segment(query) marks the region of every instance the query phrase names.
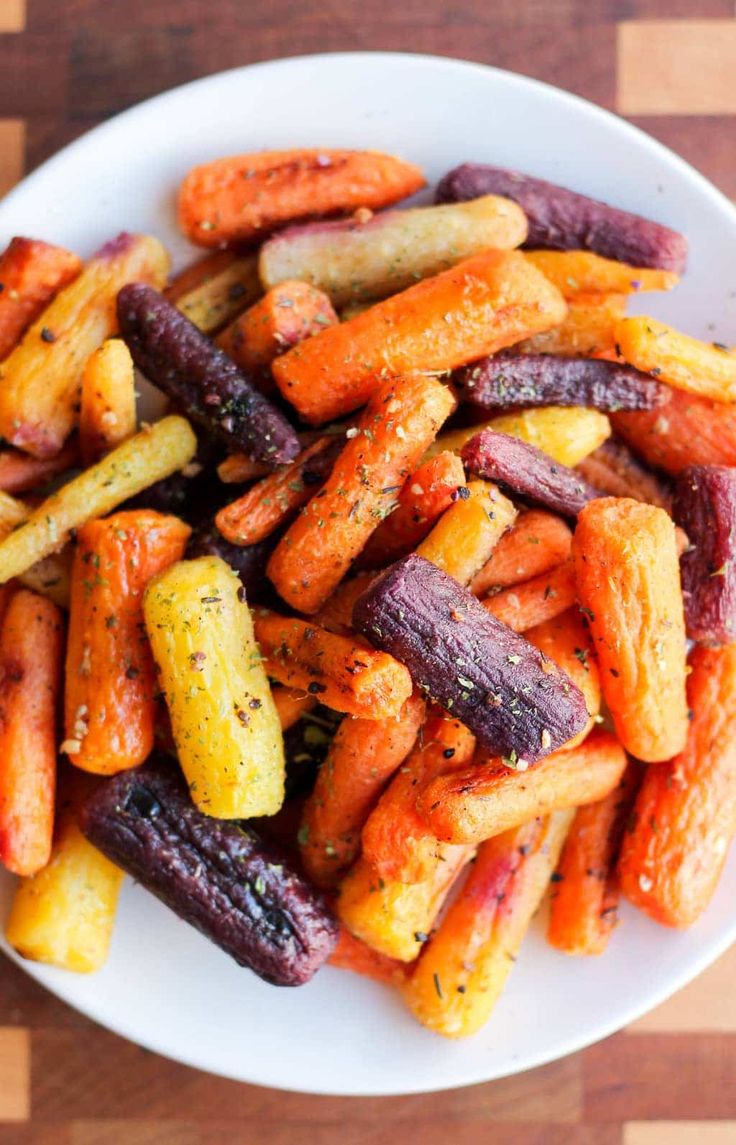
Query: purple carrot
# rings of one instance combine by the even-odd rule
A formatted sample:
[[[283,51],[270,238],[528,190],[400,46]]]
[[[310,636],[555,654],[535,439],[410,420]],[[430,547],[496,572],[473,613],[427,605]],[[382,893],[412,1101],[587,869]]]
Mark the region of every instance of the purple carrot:
[[[681,571],[687,633],[691,639],[708,644],[727,644],[736,641],[736,469],[717,466],[696,466],[685,468],[677,477],[673,505],[673,518],[686,532],[691,545],[681,557]]]

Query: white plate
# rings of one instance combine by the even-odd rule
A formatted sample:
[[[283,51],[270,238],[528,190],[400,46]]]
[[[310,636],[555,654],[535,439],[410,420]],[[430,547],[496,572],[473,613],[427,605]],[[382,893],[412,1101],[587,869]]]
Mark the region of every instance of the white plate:
[[[441,58],[385,54],[347,54],[286,60],[216,75],[155,98],[94,130],[33,173],[0,204],[0,243],[19,232],[65,243],[85,255],[120,229],[151,231],[164,239],[179,262],[193,255],[175,230],[172,205],[177,182],[193,163],[240,151],[308,145],[372,148],[396,153],[424,165],[431,182],[460,161],[485,160],[540,175],[675,226],[689,234],[692,250],[689,275],[675,294],[644,305],[706,339],[736,342],[736,214],[725,198],[683,161],[626,123],[566,93],[509,73]],[[255,1084],[318,1093],[375,1095],[437,1090],[496,1078],[550,1061],[585,1046],[633,1020],[699,973],[736,938],[736,856],[732,856],[714,901],[699,925],[689,933],[670,933],[628,909],[607,953],[601,959],[571,960],[545,946],[541,927],[530,935],[490,1024],[477,1037],[456,1044],[419,1028],[393,995],[376,984],[327,968],[303,989],[271,988],[232,962],[138,887],[126,884],[109,963],[103,972],[89,979],[24,963],[27,972],[77,1009],[129,1039],[187,1064]],[[0,916],[6,911],[12,882],[0,878]]]

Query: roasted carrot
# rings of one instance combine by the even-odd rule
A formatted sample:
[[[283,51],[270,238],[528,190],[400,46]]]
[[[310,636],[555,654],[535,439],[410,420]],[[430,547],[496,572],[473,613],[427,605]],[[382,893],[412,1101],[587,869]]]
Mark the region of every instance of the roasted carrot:
[[[651,317],[635,316],[624,319],[617,324],[615,334],[616,347],[623,360],[644,372],[648,372],[674,388],[719,402],[736,402],[736,355],[725,345],[704,342],[684,334]]]
[[[286,281],[274,287],[219,334],[215,341],[244,370],[264,375],[273,388],[269,367],[276,357],[328,326],[335,325],[338,319],[328,296],[316,287],[302,281]]]
[[[625,836],[618,868],[622,889],[627,898],[659,922],[674,927],[690,927],[707,907],[714,892],[736,828],[736,644],[716,649],[697,648],[691,653],[688,698],[692,715],[685,749],[671,761],[647,769],[634,808],[630,829]]]
[[[546,890],[573,813],[562,810],[545,819],[535,819],[484,843],[460,892],[408,978],[403,991],[405,1001],[422,1024],[447,1037],[461,1037],[475,1033],[487,1022],[502,990],[531,921]]]
[[[481,597],[493,589],[508,588],[544,574],[562,564],[570,555],[572,534],[567,524],[559,517],[545,510],[530,510],[521,514],[508,532],[501,538],[483,567],[473,578],[469,587],[475,595]]]
[[[375,574],[371,571],[363,571],[340,583],[318,612],[314,616],[314,621],[329,632],[352,636],[352,614],[354,605],[358,598],[367,588],[373,579]],[[358,643],[362,638],[353,637]]]
[[[736,466],[736,404],[730,405],[673,389],[669,403],[661,410],[627,412],[612,415],[614,427],[632,449],[648,463],[675,475],[688,465],[715,465]]]
[[[306,448],[294,461],[270,474],[253,486],[242,496],[219,511],[214,520],[221,534],[232,543],[243,546],[258,543],[292,519],[296,514],[313,496],[328,476],[345,440],[341,436],[325,435]]]
[[[574,607],[525,631],[525,637],[567,674],[583,693],[590,719],[586,727],[565,745],[565,750],[570,750],[584,740],[598,720],[601,704],[601,686],[599,669],[593,654],[589,631],[579,610]]]
[[[397,508],[378,526],[360,555],[360,563],[369,568],[379,568],[408,553],[427,535],[435,521],[457,500],[464,496],[466,483],[462,461],[453,452],[444,451],[422,463],[407,480],[399,493]]]
[[[360,858],[340,885],[336,908],[338,916],[349,931],[375,951],[402,962],[411,962],[416,958],[433,927],[436,919],[455,881],[473,853],[472,847],[444,845],[441,849],[431,875],[421,883],[408,884],[392,880],[383,880],[365,859]]]
[[[82,377],[79,431],[82,456],[86,465],[90,465],[136,432],[136,401],[134,365],[128,348],[120,338],[109,339],[90,355],[85,365]]]
[[[286,731],[296,723],[302,715],[311,710],[316,704],[317,698],[304,690],[288,688],[277,684],[272,689],[272,696],[279,718],[282,731]]]
[[[284,151],[266,151],[224,158],[193,168],[183,180],[179,194],[178,213],[180,226],[185,235],[200,246],[213,247],[261,239],[277,226],[287,222],[351,211],[361,207],[376,209],[387,206],[414,193],[424,185],[424,177],[419,168],[398,158],[376,152],[327,149],[300,149]]]
[[[79,529],[73,570],[66,666],[64,751],[79,769],[107,776],[143,763],[153,749],[157,690],[155,669],[143,625],[142,597],[149,579],[182,557],[191,529],[177,518],[146,510],[121,511],[103,520],[92,521]]]
[[[360,849],[361,830],[385,784],[403,763],[414,745],[424,712],[424,701],[417,697],[408,700],[398,718],[382,721],[346,718],[340,724],[319,772],[315,788],[307,800],[298,839],[305,872],[319,887],[335,886],[357,856]]]
[[[555,948],[571,955],[595,955],[603,952],[618,921],[619,884],[615,868],[624,830],[642,774],[641,766],[630,760],[618,786],[603,800],[578,808],[554,875],[547,939]]]
[[[529,409],[497,416],[482,424],[451,430],[439,435],[426,456],[433,456],[443,450],[460,453],[467,442],[484,428],[511,435],[543,451],[564,465],[574,466],[603,443],[611,434],[611,426],[607,416],[596,410],[579,407],[563,407],[549,406]]]
[[[686,661],[685,630],[679,566],[674,524],[664,510],[625,498],[603,498],[591,502],[581,511],[572,544],[578,597],[589,623],[600,667],[603,692],[621,742],[635,757],[650,763],[669,759],[685,747],[688,720],[685,693]]]
[[[82,267],[81,259],[63,248],[37,240],[15,236],[0,257],[0,360],[6,358],[25,331],[36,319],[51,301],[56,293],[78,275]]]
[[[223,483],[228,484],[244,483],[258,479],[267,475],[272,472],[271,468],[263,463],[256,461],[244,453],[236,453],[228,456],[224,461],[220,463],[217,470],[218,476]]]
[[[672,495],[666,479],[653,472],[640,462],[625,443],[617,438],[611,438],[577,465],[577,470],[585,480],[602,492],[615,497],[629,497],[671,511]]]
[[[548,353],[589,357],[600,353],[615,350],[617,324],[625,313],[627,295],[618,293],[602,294],[586,294],[580,293],[569,302],[567,316],[553,328],[537,334],[520,343],[519,350],[525,353]]]
[[[675,272],[644,267],[636,267],[583,250],[533,250],[526,252],[526,257],[553,282],[568,300],[587,294],[634,294],[652,291],[667,291],[673,289],[679,281],[679,277]]]
[[[395,776],[366,821],[362,835],[363,855],[382,878],[408,883],[419,883],[431,876],[443,847],[416,808],[417,792],[435,777],[465,767],[472,759],[475,748],[475,738],[461,723],[442,714],[431,713],[422,728],[416,746],[405,764]]]
[[[478,843],[518,826],[537,816],[598,801],[607,796],[619,784],[627,763],[626,755],[618,741],[611,733],[595,728],[582,744],[570,750],[564,748],[548,756],[527,770],[519,767],[519,761],[478,758],[471,767],[433,779],[418,797],[418,807],[439,839],[453,843]]]
[[[386,372],[395,375],[411,371],[446,371],[495,351],[563,321],[567,306],[556,288],[518,252],[489,251],[469,259],[374,306],[349,321],[329,328],[274,361],[273,372],[280,391],[309,423],[320,424],[356,409],[367,401]]]
[[[188,319],[204,333],[213,334],[232,321],[247,307],[254,303],[262,293],[255,254],[247,254],[225,260],[188,289],[178,294],[175,300],[166,295]],[[226,252],[216,252],[221,256]]]
[[[455,404],[449,389],[437,379],[416,375],[381,382],[356,427],[348,432],[348,440],[321,491],[314,496],[280,542],[269,560],[268,575],[285,601],[301,612],[316,613],[337,585],[378,524],[393,508],[399,491]]]
[[[400,986],[406,977],[406,965],[374,950],[352,934],[344,926],[340,926],[337,945],[327,960],[328,964],[336,968],[351,971],[357,974],[391,986]]]
[[[259,609],[254,615],[255,635],[265,660],[267,674],[286,686],[302,688],[336,710],[369,719],[381,720],[398,716],[412,689],[411,678],[406,668],[388,654],[374,651],[346,637],[328,632],[312,623]]]
[[[504,534],[514,523],[517,513],[515,506],[494,484],[481,479],[473,479],[466,486],[465,494],[447,509],[428,535],[417,547],[416,552],[439,567],[465,586],[486,562],[495,546]]]
[[[74,436],[54,458],[40,459],[11,448],[0,450],[0,490],[12,494],[21,494],[39,489],[56,477],[77,466],[80,459],[79,441]]]
[[[224,249],[214,251],[203,256],[187,266],[173,277],[164,292],[168,301],[176,303],[184,296],[197,289],[230,267],[237,260],[237,253],[231,250]]]
[[[34,874],[48,862],[52,842],[56,773],[56,714],[61,678],[62,640],[62,617],[59,609],[50,601],[26,589],[20,589],[10,598],[0,631],[0,861],[13,873],[25,876]]]
[[[569,559],[556,567],[527,581],[501,590],[486,597],[481,603],[487,610],[515,631],[522,632],[560,615],[574,604],[576,596],[576,583],[573,562]]]

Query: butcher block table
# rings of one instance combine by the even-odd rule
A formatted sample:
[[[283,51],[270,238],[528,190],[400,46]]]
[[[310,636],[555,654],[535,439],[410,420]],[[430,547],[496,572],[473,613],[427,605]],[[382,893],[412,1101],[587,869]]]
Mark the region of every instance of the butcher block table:
[[[551,82],[619,112],[679,152],[736,200],[736,14],[732,0],[404,0],[396,4],[367,0],[323,0],[322,4],[277,0],[0,0],[0,194],[58,148],[108,117],[167,88],[220,70],[271,58],[324,51],[382,49],[443,54],[500,66]],[[631,1027],[586,1051],[521,1076],[437,1095],[373,1099],[335,1099],[286,1094],[212,1078],[150,1054],[99,1028],[56,1000],[0,956],[0,1145],[223,1145],[227,1143],[370,1145],[395,1141],[468,1145],[489,1141],[515,1145],[736,1145],[736,947],[689,987]]]

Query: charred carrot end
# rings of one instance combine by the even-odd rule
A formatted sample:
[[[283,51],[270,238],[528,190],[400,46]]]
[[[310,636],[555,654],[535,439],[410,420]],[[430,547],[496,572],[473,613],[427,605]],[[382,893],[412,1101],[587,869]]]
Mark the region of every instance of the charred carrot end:
[[[360,563],[369,568],[379,568],[408,553],[425,537],[437,519],[456,501],[465,496],[465,475],[461,459],[452,452],[444,451],[422,463],[406,481],[399,494],[397,507],[378,527],[369,540],[360,557]]]
[[[406,668],[389,655],[368,649],[348,638],[328,632],[308,622],[259,610],[254,616],[256,639],[264,656],[267,674],[286,686],[302,688],[336,710],[369,719],[380,720],[397,717],[412,691],[411,679]]]
[[[444,846],[429,877],[420,883],[411,884],[383,880],[365,859],[360,858],[340,885],[336,908],[339,919],[349,931],[373,950],[404,963],[411,962],[416,958],[431,932],[438,915],[455,881],[473,853],[473,848]]]
[[[587,357],[615,350],[618,324],[625,313],[627,298],[626,294],[612,293],[600,295],[580,294],[570,301],[567,316],[556,326],[548,331],[537,334],[521,343],[519,348],[522,353],[575,355]]]
[[[122,511],[103,520],[90,522],[78,531],[72,579],[69,633],[66,662],[64,750],[76,766],[91,773],[110,775],[143,763],[153,749],[157,686],[154,666],[143,625],[142,595],[149,580],[182,557],[191,529],[177,518],[146,510]]]
[[[85,464],[91,464],[136,432],[136,403],[134,365],[128,347],[119,339],[109,339],[88,358],[82,378],[79,432],[82,455]]]
[[[656,411],[638,411],[613,415],[614,428],[635,452],[651,465],[662,469],[671,474],[676,474],[690,464],[736,466],[736,406],[714,401],[679,390],[672,389],[670,401],[664,410]]]
[[[410,1009],[423,1025],[447,1037],[457,1038],[474,1034],[487,1022],[500,995],[533,916],[545,892],[570,823],[572,812],[560,812],[544,819],[536,819],[483,844],[462,890],[450,907],[436,934],[431,938],[407,980],[402,993]]]
[[[287,523],[312,497],[327,477],[344,443],[343,437],[333,435],[321,437],[301,453],[290,465],[283,467],[266,477],[251,488],[242,496],[219,511],[215,518],[216,527],[229,542],[239,545],[251,545],[263,540],[283,524]]]
[[[392,510],[402,486],[454,406],[454,399],[448,388],[434,378],[415,375],[382,382],[360,420],[359,426],[348,432],[348,440],[322,489],[311,500],[278,545],[269,562],[268,574],[282,597],[297,610],[314,614],[331,594],[382,519]]]
[[[217,250],[202,257],[186,267],[172,278],[164,293],[167,300],[173,303],[178,303],[179,299],[207,283],[230,267],[237,259],[236,252],[229,250]]]
[[[338,318],[328,296],[313,286],[301,281],[287,281],[273,288],[222,332],[217,339],[218,345],[243,369],[256,372],[268,371],[270,364],[276,357],[325,328],[337,324]]]
[[[0,449],[0,491],[12,494],[21,494],[38,489],[58,476],[77,466],[80,460],[79,442],[73,437],[66,446],[53,458],[40,459],[13,449]]]
[[[320,887],[334,886],[356,858],[360,849],[361,829],[386,783],[401,765],[413,747],[424,713],[424,702],[415,696],[408,701],[398,719],[382,721],[346,718],[337,731],[320,770],[315,787],[306,803],[299,835],[300,849],[305,872]]]
[[[511,769],[509,762],[480,757],[471,767],[434,779],[418,797],[418,808],[439,838],[452,843],[479,843],[520,825],[535,817],[601,800],[617,787],[628,761],[615,736],[596,728],[582,744],[570,750],[566,748],[554,753],[528,769]]]
[[[618,868],[622,889],[627,898],[660,923],[675,927],[687,927],[693,924],[707,907],[714,892],[736,828],[736,644],[717,649],[696,648],[691,655],[688,697],[692,718],[684,751],[667,763],[647,769],[634,808],[630,829],[625,834]]]
[[[429,534],[417,547],[416,552],[456,579],[459,583],[466,585],[486,562],[495,546],[514,522],[518,513],[513,503],[490,482],[478,479],[469,482],[463,493],[442,516]]]
[[[660,380],[677,389],[719,402],[734,402],[736,398],[736,355],[724,345],[703,342],[680,332],[650,317],[636,316],[621,320],[616,326],[615,339],[623,359],[642,371],[651,373]]]
[[[514,631],[521,632],[554,618],[567,610],[575,603],[576,595],[575,569],[572,560],[568,560],[549,571],[520,584],[502,590],[485,598],[482,602],[484,608]]]
[[[642,768],[631,760],[619,784],[605,799],[578,809],[567,837],[553,881],[550,916],[547,933],[548,942],[558,950],[571,955],[594,955],[603,953],[618,922],[619,886],[615,868],[623,834],[642,774]]]
[[[518,252],[488,251],[469,259],[374,306],[349,321],[326,330],[274,361],[273,372],[280,391],[309,423],[320,424],[350,412],[366,402],[386,374],[398,375],[412,371],[440,372],[453,369],[562,322],[567,307],[559,291]]]
[[[572,536],[570,528],[560,517],[543,510],[529,510],[519,516],[512,528],[500,539],[483,568],[474,576],[470,584],[471,591],[477,596],[482,597],[491,590],[510,587],[544,574],[563,563],[570,556]]]
[[[342,925],[339,931],[337,945],[327,960],[327,964],[339,969],[346,970],[390,986],[400,987],[406,976],[405,964],[376,951],[354,936]]]
[[[685,694],[686,660],[684,614],[674,525],[664,510],[625,498],[604,498],[592,502],[582,510],[572,543],[578,598],[588,619],[601,672],[603,693],[622,743],[636,758],[649,762],[665,761],[683,749],[687,735],[688,718]]]
[[[526,252],[526,257],[554,283],[567,299],[573,299],[581,294],[609,293],[634,294],[653,291],[669,291],[679,283],[679,275],[672,271],[633,266],[586,251],[533,250]]]
[[[362,835],[363,855],[382,878],[408,883],[419,883],[431,876],[443,847],[416,808],[417,792],[437,775],[467,766],[475,749],[475,738],[462,724],[443,715],[430,715],[421,729],[416,746],[403,767],[395,776],[367,820]]]
[[[395,157],[376,152],[321,149],[303,149],[286,151],[267,151],[225,158],[191,169],[180,187],[178,211],[180,226],[185,235],[200,246],[213,247],[261,238],[278,225],[287,222],[351,211],[360,207],[379,209],[411,195],[424,185],[424,177],[419,168]]]
[[[82,267],[81,260],[74,254],[62,248],[37,240],[15,236],[0,257],[0,278],[3,288],[0,298],[0,360],[6,358],[27,328],[36,320],[58,291],[77,277]]]
[[[10,598],[0,630],[0,678],[3,682],[0,703],[0,861],[13,873],[25,876],[35,874],[49,861],[52,839],[56,775],[56,709],[60,690],[62,646],[62,613],[52,602],[25,589],[20,589]]]
[[[303,715],[314,707],[317,701],[316,697],[303,690],[276,685],[271,690],[282,731],[286,731],[295,724]]]
[[[564,746],[569,751],[585,739],[597,721],[601,705],[601,686],[599,669],[593,653],[589,631],[579,610],[573,607],[556,617],[539,624],[525,631],[526,638],[560,668],[576,684],[583,694],[590,719],[585,727]]]

